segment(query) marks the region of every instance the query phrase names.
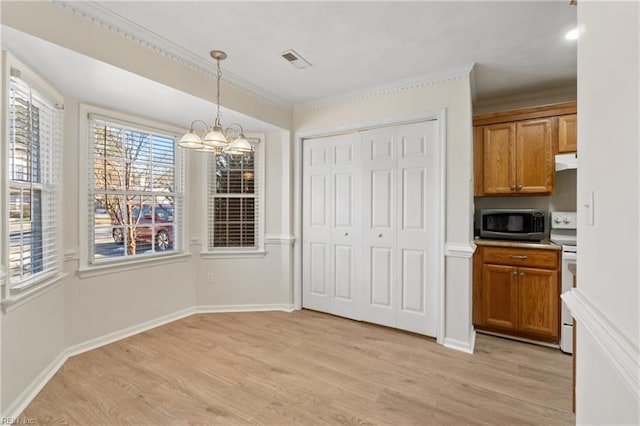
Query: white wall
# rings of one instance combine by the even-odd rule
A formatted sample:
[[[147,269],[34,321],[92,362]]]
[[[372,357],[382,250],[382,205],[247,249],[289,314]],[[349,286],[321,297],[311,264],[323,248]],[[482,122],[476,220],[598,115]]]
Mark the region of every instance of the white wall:
[[[307,134],[327,129],[346,128],[361,123],[379,123],[446,109],[446,232],[445,239],[447,244],[468,248],[472,235],[472,162],[471,86],[468,74],[462,77],[396,90],[388,90],[368,96],[356,97],[320,106],[299,108],[294,111],[294,129],[296,134]],[[445,268],[445,337],[445,344],[465,350],[471,350],[473,346],[473,333],[471,323],[471,277],[470,258],[447,256]]]
[[[578,324],[577,361],[577,424],[640,424],[640,398],[638,391],[640,328],[639,304],[640,270],[639,172],[640,110],[639,102],[640,48],[640,5],[636,2],[610,2],[580,1],[578,7],[578,21],[581,34],[578,43],[578,135],[579,143],[578,195],[579,217],[578,290],[575,294],[576,306],[591,304],[592,312],[577,309],[576,314],[584,325]],[[635,391],[626,380],[631,376],[614,366],[622,348],[632,354],[628,363],[632,374],[635,368]],[[587,211],[583,206],[587,201],[585,194],[592,191],[595,195],[595,221],[593,226],[586,225]],[[601,338],[592,334],[598,324],[604,324],[604,336],[616,336],[615,342],[620,348],[597,345]]]

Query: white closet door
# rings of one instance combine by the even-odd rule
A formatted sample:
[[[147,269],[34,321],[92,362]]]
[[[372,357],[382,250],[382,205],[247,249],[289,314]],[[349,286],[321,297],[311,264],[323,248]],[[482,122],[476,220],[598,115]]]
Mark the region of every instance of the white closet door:
[[[406,330],[436,336],[437,305],[438,253],[437,248],[439,231],[440,185],[438,126],[437,120],[398,127],[396,151],[397,155],[398,196],[397,203],[398,226],[397,231],[398,267],[397,286],[398,294],[397,305],[397,327]]]
[[[326,312],[330,312],[331,268],[331,198],[331,143],[325,138],[305,141],[303,148],[303,166],[304,170],[303,189],[303,306],[308,308]]]
[[[359,253],[353,246],[359,242],[360,222],[356,212],[360,212],[360,170],[359,166],[360,138],[357,133],[329,138],[324,138],[305,141],[303,152],[305,171],[303,187],[303,231],[304,235],[303,262],[304,275],[303,282],[303,306],[346,317],[359,319],[358,303]]]
[[[361,217],[363,222],[362,250],[363,268],[363,296],[361,301],[362,319],[374,323],[396,327],[396,305],[397,291],[396,287],[397,263],[396,234],[397,225],[396,210],[397,189],[396,168],[397,155],[396,142],[396,128],[383,128],[362,132],[362,141],[363,209]]]

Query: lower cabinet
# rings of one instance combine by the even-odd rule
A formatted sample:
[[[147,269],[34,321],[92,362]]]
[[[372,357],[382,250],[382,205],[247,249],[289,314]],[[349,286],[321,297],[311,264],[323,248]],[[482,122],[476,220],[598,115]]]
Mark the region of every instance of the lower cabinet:
[[[560,302],[559,295],[559,274],[560,254],[557,250],[480,246],[474,255],[473,314],[474,324],[477,328],[532,339],[554,343],[559,341],[560,324],[559,317]]]

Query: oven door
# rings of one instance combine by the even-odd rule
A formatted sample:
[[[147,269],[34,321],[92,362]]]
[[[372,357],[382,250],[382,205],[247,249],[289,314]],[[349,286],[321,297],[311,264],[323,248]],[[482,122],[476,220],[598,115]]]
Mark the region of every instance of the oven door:
[[[571,263],[576,263],[577,255],[575,245],[574,247],[568,246],[563,246],[562,261],[561,294],[571,290],[573,286],[573,275],[568,266]],[[563,325],[573,325],[573,319],[569,310],[564,302],[562,302],[562,315],[561,317]]]

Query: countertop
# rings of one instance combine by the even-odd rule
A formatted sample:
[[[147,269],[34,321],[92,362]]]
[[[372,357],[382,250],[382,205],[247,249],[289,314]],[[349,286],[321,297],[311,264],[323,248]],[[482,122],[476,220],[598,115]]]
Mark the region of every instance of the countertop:
[[[531,248],[538,249],[555,250],[560,251],[563,247],[554,243],[548,240],[536,241],[519,241],[499,240],[491,239],[477,238],[473,241],[476,245],[487,246],[507,247],[524,248]]]

